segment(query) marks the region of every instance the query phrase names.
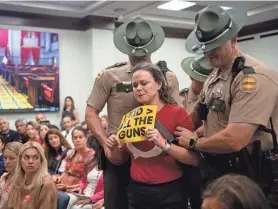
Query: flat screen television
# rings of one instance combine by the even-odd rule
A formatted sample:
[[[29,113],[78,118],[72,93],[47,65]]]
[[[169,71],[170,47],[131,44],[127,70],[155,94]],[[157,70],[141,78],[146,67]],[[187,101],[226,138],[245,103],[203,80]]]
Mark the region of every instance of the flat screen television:
[[[0,28],[0,113],[46,112],[55,112],[60,110],[59,91],[59,37],[57,33],[29,31],[23,30],[15,30]]]

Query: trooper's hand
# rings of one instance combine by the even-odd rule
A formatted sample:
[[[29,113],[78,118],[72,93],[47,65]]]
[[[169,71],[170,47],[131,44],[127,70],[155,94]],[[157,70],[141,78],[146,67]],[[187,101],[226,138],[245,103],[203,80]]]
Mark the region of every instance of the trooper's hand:
[[[202,126],[198,128],[195,132],[199,138],[202,137],[204,137],[204,125],[202,125]]]
[[[177,127],[174,133],[175,137],[176,135],[178,140],[179,145],[181,145],[183,147],[187,148],[189,147],[189,143],[190,139],[195,139],[197,137],[196,134],[190,131],[185,128],[181,127]]]
[[[106,141],[105,145],[106,145],[105,147],[111,150],[112,150],[118,147],[119,145],[119,143],[116,136],[113,134],[109,136]]]

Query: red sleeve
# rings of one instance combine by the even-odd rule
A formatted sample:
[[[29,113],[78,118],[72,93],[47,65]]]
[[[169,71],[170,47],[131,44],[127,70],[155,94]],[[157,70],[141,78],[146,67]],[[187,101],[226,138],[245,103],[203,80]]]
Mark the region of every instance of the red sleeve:
[[[180,110],[179,117],[178,116],[179,121],[177,125],[185,128],[193,132],[195,130],[194,128],[194,124],[191,117],[188,114],[185,109],[181,108]]]

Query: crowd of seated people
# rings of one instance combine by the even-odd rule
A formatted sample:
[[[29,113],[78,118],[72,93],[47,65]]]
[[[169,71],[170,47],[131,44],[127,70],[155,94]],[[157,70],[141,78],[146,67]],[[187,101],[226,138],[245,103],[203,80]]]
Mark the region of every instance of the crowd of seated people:
[[[62,129],[52,124],[43,113],[38,113],[33,121],[27,121],[20,119],[15,121],[16,131],[10,129],[8,118],[0,118],[0,209],[101,209],[105,208],[104,191],[104,182],[103,171],[99,168],[100,144],[88,129],[85,121],[77,125],[71,115],[65,114],[62,119]],[[106,156],[113,162],[121,163],[131,157],[131,174],[134,179],[145,183],[130,182],[128,201],[135,205],[143,205],[150,195],[149,191],[158,193],[165,192],[173,195],[185,192],[183,184],[180,180],[181,172],[178,166],[174,166],[174,162],[187,159],[187,164],[195,165],[198,160],[198,156],[179,147],[174,146],[175,151],[157,161],[152,162],[148,159],[138,163],[124,145],[123,159],[116,159],[117,143],[113,135],[109,135],[107,147],[112,150]],[[239,204],[241,208],[255,208],[262,209],[267,205],[265,197],[259,187],[249,179],[238,175],[228,175],[216,180],[209,185],[203,193],[203,209],[222,209],[227,208],[236,209]],[[150,140],[138,144],[138,146],[162,146],[163,141]],[[158,118],[164,119],[164,111],[173,108],[180,114],[179,109],[175,108],[170,102],[157,114]],[[139,187],[144,193],[141,199],[134,202],[132,197]],[[171,205],[186,205],[187,198],[181,196]],[[156,181],[162,182],[168,188],[159,192],[154,185]],[[108,124],[107,116],[100,117],[104,131],[106,132]],[[178,122],[191,129],[191,120]],[[172,163],[172,177],[168,171],[165,162]],[[153,196],[149,203],[165,204]],[[165,175],[156,171],[161,168],[169,173]],[[146,132],[151,135],[156,133],[156,129]],[[157,71],[146,69],[152,75]],[[148,100],[140,102],[144,105],[148,104]],[[138,68],[135,72],[139,74],[142,70]],[[157,170],[152,169],[155,163]],[[171,126],[175,126],[175,122],[171,122]],[[143,168],[143,164],[149,165]],[[245,190],[248,186],[251,190]],[[160,104],[160,99],[156,102]]]
[[[51,124],[44,113],[37,113],[33,121],[27,121],[23,119],[19,119],[15,121],[15,125],[16,131],[10,129],[10,123],[8,118],[0,118],[0,209],[66,209],[88,208],[99,209],[104,208],[104,188],[102,171],[98,168],[99,146],[98,142],[92,137],[83,121],[80,126],[76,109],[73,115],[63,113],[62,123],[62,127]],[[103,121],[105,130],[107,126],[107,122]],[[72,97],[68,97],[71,101],[73,103]],[[72,117],[75,113],[75,118]]]

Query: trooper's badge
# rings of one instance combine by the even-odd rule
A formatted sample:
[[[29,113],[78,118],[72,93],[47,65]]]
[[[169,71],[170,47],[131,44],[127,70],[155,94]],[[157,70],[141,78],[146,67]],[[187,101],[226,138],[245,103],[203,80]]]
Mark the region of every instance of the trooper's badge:
[[[220,98],[222,96],[223,92],[223,85],[220,85],[216,90],[215,94],[215,98]]]
[[[104,73],[103,71],[102,71],[98,73],[95,79],[95,81],[99,80],[100,78]]]
[[[259,80],[257,76],[250,74],[248,75],[246,75],[242,80],[240,84],[240,90],[243,92],[247,93],[251,93],[257,91],[259,87]]]

